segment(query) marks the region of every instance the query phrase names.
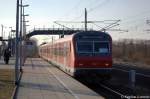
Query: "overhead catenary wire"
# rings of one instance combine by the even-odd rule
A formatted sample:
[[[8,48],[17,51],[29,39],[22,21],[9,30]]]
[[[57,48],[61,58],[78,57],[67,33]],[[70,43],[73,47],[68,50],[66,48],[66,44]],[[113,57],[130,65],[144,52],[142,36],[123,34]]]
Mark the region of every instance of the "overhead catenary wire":
[[[135,19],[140,17],[138,16],[142,16],[146,14],[150,14],[150,10],[146,10],[146,11],[141,12],[135,15],[135,14],[132,16],[127,17],[122,20],[126,20],[125,21],[131,20],[135,20]]]
[[[102,21],[87,21],[86,23],[91,23],[96,26],[100,28],[99,30],[101,30],[101,31],[109,29],[115,27],[119,25],[118,22],[122,21],[120,20],[104,20]],[[60,23],[84,23],[86,22],[84,21],[54,21],[54,23],[59,24],[57,25],[70,29],[72,29]],[[105,25],[104,27],[102,27],[94,23],[101,23],[105,24],[103,23],[107,24],[108,24],[109,25]],[[107,23],[107,22],[108,22],[109,23]]]
[[[121,20],[105,20],[101,21],[87,21],[85,22],[88,23],[100,23],[109,24],[107,26],[103,27],[101,27],[101,31],[102,30],[114,27],[119,25],[120,24],[116,24]],[[100,7],[103,6],[109,2],[107,1],[111,1],[109,0],[104,0],[104,1],[97,5],[93,7],[88,10],[88,13],[91,12]],[[57,21],[57,23],[80,23],[84,23],[85,21],[75,21],[73,22],[73,20],[69,21]],[[82,17],[83,13],[82,14],[81,16],[80,16],[75,18],[74,20],[79,18]],[[61,26],[65,27],[62,25],[61,25]],[[94,1],[96,2],[98,1]],[[98,3],[94,3],[96,4]],[[68,28],[68,27],[67,26],[67,28]]]
[[[109,20],[112,22],[107,24],[109,24],[109,25],[103,28],[109,29],[107,28],[111,28],[115,26],[120,25],[121,24],[117,24],[122,20]],[[104,19],[104,21],[105,21],[105,20]]]
[[[97,4],[97,5],[93,7],[89,8],[89,10],[87,9],[87,13],[89,13],[97,9],[98,8],[103,6],[107,4],[110,0],[105,0],[99,4],[98,5],[97,2],[97,0],[92,4],[96,4]],[[76,20],[82,17],[83,17],[84,13],[83,13],[79,16],[78,16],[71,20],[72,21]],[[84,8],[88,8],[89,7],[86,7]],[[92,6],[91,4],[90,6]]]
[[[70,30],[72,29],[68,27],[59,23],[55,21],[53,22],[58,25],[64,27],[62,28],[66,28]]]
[[[66,14],[63,15],[65,16],[69,16],[75,8],[76,10],[77,8],[81,3],[83,0],[79,0]]]
[[[93,24],[100,28],[102,29],[100,29],[101,31],[106,30],[112,28],[119,25],[118,22],[122,21],[120,20],[112,20],[115,22],[113,22],[108,25],[104,27],[100,27],[100,26],[94,23]]]
[[[87,21],[87,23],[99,23],[109,24],[117,20],[104,20],[102,21]],[[54,22],[67,23],[84,23],[86,21],[61,21],[58,20]],[[107,22],[108,22],[109,23],[107,23]]]
[[[107,4],[110,0],[105,0],[99,4],[96,3],[94,4],[98,4],[97,5],[89,9],[88,12],[89,13],[100,7],[101,7]]]
[[[79,2],[72,8],[73,9],[69,11],[71,12],[67,12],[69,13],[64,15],[68,15],[73,12],[72,11],[72,10],[78,7],[81,2],[82,1],[84,0],[79,0]],[[71,20],[72,21],[77,20],[85,15],[83,14],[85,13],[81,13],[80,15]],[[96,1],[98,0],[96,0],[93,2],[92,3],[93,4],[95,4],[95,2]],[[91,3],[88,5],[89,6],[91,6]],[[86,8],[85,6],[84,8]]]
[[[111,29],[111,28],[121,25],[119,24],[113,24],[109,26],[108,25],[106,29],[106,27],[102,27],[94,23],[91,23],[100,29],[100,31],[113,31],[124,32],[128,32],[128,30],[120,29],[121,28],[117,29]],[[115,21],[115,20],[114,19],[114,21]],[[119,20],[118,21],[119,23]]]
[[[118,31],[129,32],[129,30],[115,29],[110,29],[112,28],[119,25],[123,26],[124,25],[128,23],[132,23],[135,24],[135,23],[141,24],[141,22],[139,23],[140,22],[138,21],[136,22],[136,20],[138,20],[142,20],[140,21],[145,20],[145,21],[149,18],[147,17],[143,17],[148,14],[149,16],[150,11],[148,10],[146,10],[146,11],[138,13],[138,14],[128,17],[122,19],[120,20],[124,20],[120,23],[122,24],[118,24],[112,25],[109,27],[108,26],[107,28],[107,32],[108,30],[111,31]],[[101,4],[95,3],[96,5],[95,6],[91,6],[91,8],[87,9],[87,12],[90,13],[94,11],[98,8],[103,6],[107,4],[110,0],[106,0],[100,3]],[[83,17],[84,13],[81,14],[81,15],[75,18],[73,18],[75,19],[70,21],[75,21],[82,17]],[[78,22],[65,22],[68,23],[83,23],[83,21],[81,22],[82,21]],[[96,25],[101,29],[103,29],[107,27],[105,27],[101,27],[96,24],[94,24],[96,27]],[[107,21],[107,22],[102,23],[104,24],[111,24],[111,22]],[[92,23],[93,24],[94,22],[87,21],[87,23]],[[97,2],[96,0],[94,1]]]
[[[124,32],[128,32],[128,30],[118,29],[107,29],[107,31],[113,31]]]
[[[149,14],[150,12],[149,10],[146,10],[146,11],[140,13],[130,17],[127,17],[127,18],[122,19],[123,21],[121,22],[121,25],[122,25],[126,23],[127,24],[127,23],[133,23],[136,22],[136,20],[138,20],[138,19],[145,19],[146,20],[147,18],[144,18],[142,17],[142,18],[139,18],[139,16],[142,16],[146,14]],[[88,13],[92,12],[98,8],[105,5],[108,3],[108,1],[110,1],[110,0],[106,0],[102,2],[101,4],[99,4],[87,10]],[[81,18],[83,16],[83,14],[80,17],[76,17],[76,21],[78,18]],[[97,3],[94,3],[97,4]],[[96,1],[95,1],[96,2]],[[138,19],[137,19],[138,18]],[[109,23],[108,23],[109,24]],[[111,23],[110,23],[111,24]],[[108,29],[107,29],[108,30]],[[127,31],[128,31],[128,30]]]
[[[133,28],[133,24],[138,24],[138,26],[143,26],[143,23],[141,23],[141,22],[143,22],[144,20],[147,20],[149,17],[146,16],[145,18],[143,15],[150,14],[150,10],[146,10],[146,11],[141,12],[135,15],[135,14],[133,16],[127,17],[122,19],[123,21],[121,22],[121,25],[123,26],[123,25],[128,24],[128,27],[131,24],[132,26],[129,27],[129,28]],[[143,17],[140,17],[140,16],[143,16]],[[137,20],[138,20],[138,21]],[[139,21],[140,20],[140,21]],[[137,22],[138,22],[138,23]],[[140,22],[140,23],[139,22]],[[131,23],[132,23],[132,24]],[[139,25],[140,24],[140,25]],[[135,26],[134,27],[135,27]]]
[[[101,29],[102,29],[104,28],[94,23],[91,23]]]
[[[123,20],[125,20],[121,23],[130,23],[130,21],[128,22],[125,21],[131,20],[132,23],[133,20],[137,20],[136,17],[138,17],[142,15],[150,13],[150,11],[148,10],[146,11],[145,11],[133,16],[122,19]],[[106,5],[108,2],[109,1],[111,0],[106,0],[101,3],[93,7],[86,11],[89,13],[93,11],[102,6]],[[80,16],[75,18],[74,20],[76,20],[82,17],[84,14],[80,15]],[[95,0],[95,4],[98,4],[96,2]],[[73,21],[73,20],[72,19],[72,21]]]

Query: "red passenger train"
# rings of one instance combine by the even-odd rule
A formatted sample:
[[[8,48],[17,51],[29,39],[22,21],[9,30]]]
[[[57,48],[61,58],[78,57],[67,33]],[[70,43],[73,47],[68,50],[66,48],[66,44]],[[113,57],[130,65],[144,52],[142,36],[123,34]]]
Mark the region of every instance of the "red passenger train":
[[[39,48],[39,55],[43,58],[49,61],[57,66],[64,71],[73,76],[76,76],[84,74],[96,74],[105,75],[110,74],[112,67],[112,40],[110,35],[106,33],[97,31],[82,31],[84,32],[79,32],[65,37],[55,41],[55,42],[42,45]]]

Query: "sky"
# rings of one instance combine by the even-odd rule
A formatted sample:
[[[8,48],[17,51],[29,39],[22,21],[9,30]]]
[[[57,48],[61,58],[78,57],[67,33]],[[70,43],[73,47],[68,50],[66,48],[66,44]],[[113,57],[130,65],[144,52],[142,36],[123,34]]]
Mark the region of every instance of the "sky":
[[[30,6],[25,8],[25,14],[29,14],[29,16],[25,18],[27,19],[25,20],[29,20],[27,30],[31,30],[35,27],[36,28],[49,28],[53,27],[53,25],[56,27],[61,27],[53,23],[53,21],[83,21],[84,19],[84,10],[86,7],[88,15],[88,17],[87,15],[89,21],[93,21],[114,20],[120,20],[119,25],[111,29],[115,29],[128,30],[128,32],[118,31],[107,31],[112,37],[114,40],[119,39],[127,38],[142,39],[150,39],[150,33],[145,30],[150,29],[150,25],[146,24],[146,20],[150,20],[150,0],[23,0],[23,4],[29,4]],[[0,24],[3,24],[5,28],[4,27],[5,36],[8,36],[10,29],[9,27],[13,27],[13,29],[15,29],[16,19],[16,1],[18,0],[0,0]],[[96,25],[98,25],[102,27],[106,24],[95,23],[97,24],[95,25],[88,24],[88,28],[93,28],[98,30],[99,29]],[[84,27],[83,24],[72,24],[60,23],[70,27]],[[50,38],[50,36],[36,36],[41,39],[45,40]],[[1,26],[0,28],[0,34],[1,32]]]

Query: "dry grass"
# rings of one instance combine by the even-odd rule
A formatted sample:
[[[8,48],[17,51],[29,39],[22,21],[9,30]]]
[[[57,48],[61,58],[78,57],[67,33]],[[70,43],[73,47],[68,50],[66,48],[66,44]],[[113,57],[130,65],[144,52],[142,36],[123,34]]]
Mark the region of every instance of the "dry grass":
[[[135,40],[129,39],[127,40],[128,39],[120,41],[114,42],[113,43],[113,58],[118,59],[120,59],[125,62],[142,63],[146,65],[150,65],[150,41],[146,40]],[[150,69],[150,66],[149,67]]]
[[[12,95],[15,85],[14,84],[14,70],[2,69],[0,69],[0,99],[10,99]]]

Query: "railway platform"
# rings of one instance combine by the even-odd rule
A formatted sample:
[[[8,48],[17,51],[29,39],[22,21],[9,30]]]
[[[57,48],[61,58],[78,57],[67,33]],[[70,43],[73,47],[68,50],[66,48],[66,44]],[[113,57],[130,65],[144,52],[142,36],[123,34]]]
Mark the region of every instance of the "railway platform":
[[[65,73],[53,66],[48,63],[40,58],[28,58],[26,61],[25,65],[23,67],[23,73],[19,87],[17,94],[17,99],[104,99],[104,98],[93,91],[79,82],[73,78],[69,76]]]

